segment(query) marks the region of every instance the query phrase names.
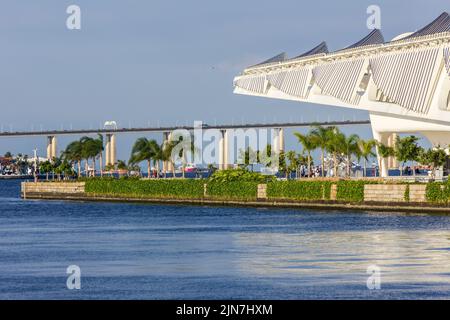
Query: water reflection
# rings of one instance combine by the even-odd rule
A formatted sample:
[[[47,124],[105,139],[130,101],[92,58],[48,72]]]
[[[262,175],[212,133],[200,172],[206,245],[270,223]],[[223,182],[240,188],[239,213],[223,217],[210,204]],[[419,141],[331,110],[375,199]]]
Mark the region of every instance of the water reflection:
[[[236,247],[245,248],[237,262],[240,271],[250,276],[267,277],[283,277],[300,278],[305,282],[316,284],[324,284],[334,281],[364,284],[367,278],[366,270],[369,265],[378,265],[381,269],[383,283],[419,283],[423,282],[450,283],[450,231],[443,230],[411,231],[403,230],[391,231],[370,231],[314,232],[299,234],[265,233],[244,233],[236,234],[234,241]]]

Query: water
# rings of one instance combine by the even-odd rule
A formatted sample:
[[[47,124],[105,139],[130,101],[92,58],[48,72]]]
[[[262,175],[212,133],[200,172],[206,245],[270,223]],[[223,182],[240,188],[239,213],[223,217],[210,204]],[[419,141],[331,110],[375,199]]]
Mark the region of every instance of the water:
[[[241,208],[165,206],[154,205],[31,201],[19,200],[19,181],[0,181],[0,299],[314,299],[405,299],[450,298],[450,216],[439,215],[295,210]],[[81,268],[81,290],[68,290],[66,286],[66,267],[73,264]],[[381,290],[368,290],[366,284],[368,276],[367,269],[371,264],[381,267]]]

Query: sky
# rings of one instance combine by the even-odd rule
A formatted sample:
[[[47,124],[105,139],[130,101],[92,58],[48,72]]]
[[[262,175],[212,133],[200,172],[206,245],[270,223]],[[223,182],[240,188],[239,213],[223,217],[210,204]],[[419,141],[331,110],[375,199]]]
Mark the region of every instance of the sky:
[[[368,112],[327,106],[238,95],[233,94],[232,79],[246,66],[260,62],[283,51],[292,57],[306,51],[325,39],[330,50],[336,50],[352,44],[366,35],[367,6],[375,4],[381,8],[381,29],[387,41],[404,32],[416,30],[430,22],[442,12],[450,10],[450,2],[441,0],[329,1],[272,0],[224,1],[193,0],[189,1],[157,0],[95,0],[3,0],[0,16],[0,131],[41,129],[98,128],[106,121],[114,120],[122,127],[192,124],[195,119],[209,123],[225,123],[273,121],[312,121],[368,119]],[[46,137],[30,138],[0,138],[0,155],[9,152],[31,154],[36,146],[40,155],[45,157]],[[74,4],[81,8],[81,30],[70,30],[66,27],[67,7]],[[133,140],[144,134],[118,136],[118,158],[128,160]],[[365,138],[372,137],[369,125],[343,128],[345,133],[356,133]],[[286,134],[287,149],[300,149],[289,129]],[[77,136],[58,138],[59,150]],[[146,137],[162,139],[160,135],[150,135]]]

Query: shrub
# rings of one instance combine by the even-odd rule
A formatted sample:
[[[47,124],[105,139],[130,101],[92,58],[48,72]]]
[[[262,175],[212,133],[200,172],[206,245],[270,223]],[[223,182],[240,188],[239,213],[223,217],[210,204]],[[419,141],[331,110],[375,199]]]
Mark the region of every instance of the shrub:
[[[337,182],[337,189],[336,200],[344,201],[357,202],[364,202],[364,185],[368,183],[367,181],[358,181],[344,180]]]
[[[331,190],[331,181],[292,181],[275,181],[268,183],[267,188],[267,195],[269,199],[281,199],[304,200],[316,200],[329,199]]]
[[[208,197],[224,199],[245,200],[256,200],[257,194],[257,190],[258,182],[244,181],[232,181],[226,182],[214,181],[210,181],[207,185],[207,195]]]
[[[449,183],[431,182],[427,184],[426,189],[426,197],[427,201],[434,203],[448,203],[449,197],[450,196]]]
[[[234,181],[245,182],[251,182],[264,183],[275,180],[275,177],[273,176],[262,175],[261,173],[253,172],[240,168],[236,169],[233,169],[216,171],[209,179],[210,182],[219,182],[221,183]]]
[[[98,178],[85,180],[85,189],[87,193],[105,194],[112,195],[123,195],[135,197],[156,197],[187,198],[202,198],[204,191],[204,180],[183,179],[157,180],[141,180],[134,178],[123,178],[119,179],[103,178],[99,179]]]

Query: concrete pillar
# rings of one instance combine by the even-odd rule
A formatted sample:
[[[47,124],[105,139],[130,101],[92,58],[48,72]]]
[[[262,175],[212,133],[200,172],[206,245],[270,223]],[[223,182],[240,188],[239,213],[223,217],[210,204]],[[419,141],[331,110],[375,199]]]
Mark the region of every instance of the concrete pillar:
[[[227,130],[220,130],[221,134],[219,142],[219,170],[223,170],[227,169],[229,164],[228,161],[229,150],[228,149],[228,134]]]
[[[395,142],[397,137],[397,133],[393,133],[389,135],[387,139],[387,145],[390,147],[395,148]],[[398,168],[398,163],[394,155],[390,157],[388,157],[388,167],[391,168]]]
[[[110,153],[111,145],[111,134],[106,134],[105,151],[105,166],[107,166],[111,164],[111,156],[110,158],[111,152]]]
[[[382,158],[379,156],[378,147],[377,148],[377,156],[381,177],[387,177],[388,175],[388,159],[386,158]],[[379,132],[372,129],[373,131],[373,135],[374,139],[386,146],[388,145],[388,141],[390,133]]]
[[[52,146],[53,138],[52,136],[48,136],[47,139],[47,157],[50,161],[52,158]]]
[[[53,136],[52,139],[51,147],[52,151],[52,158],[57,157],[57,140],[56,136]]]
[[[163,132],[163,146],[165,146],[169,141],[169,132]],[[169,165],[169,161],[163,161],[163,172],[167,172],[169,171],[168,169]]]
[[[117,161],[116,150],[116,135],[114,134],[111,135],[110,146],[110,161],[111,165],[115,165]]]
[[[272,154],[279,153],[280,149],[280,129],[278,128],[273,128],[272,131]]]
[[[279,150],[280,152],[285,151],[285,143],[284,128],[280,128],[279,131]]]
[[[171,161],[168,161],[167,166],[167,170],[168,172],[172,172],[174,171],[174,167]],[[170,142],[171,142],[172,136],[172,132],[168,132],[167,136],[167,140]]]

